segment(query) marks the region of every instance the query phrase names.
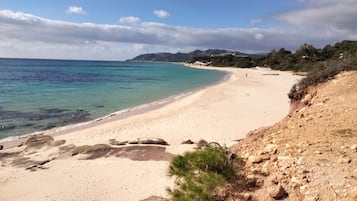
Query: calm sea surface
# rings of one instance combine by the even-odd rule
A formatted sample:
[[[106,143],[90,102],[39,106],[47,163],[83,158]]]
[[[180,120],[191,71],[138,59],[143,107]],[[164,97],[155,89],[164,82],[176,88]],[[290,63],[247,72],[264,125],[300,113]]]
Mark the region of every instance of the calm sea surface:
[[[162,99],[214,83],[223,79],[226,74],[223,72],[188,68],[178,64],[164,63],[152,63],[105,61],[79,61],[55,60],[10,59],[0,59],[0,138],[25,134],[32,132],[89,120],[117,111]]]

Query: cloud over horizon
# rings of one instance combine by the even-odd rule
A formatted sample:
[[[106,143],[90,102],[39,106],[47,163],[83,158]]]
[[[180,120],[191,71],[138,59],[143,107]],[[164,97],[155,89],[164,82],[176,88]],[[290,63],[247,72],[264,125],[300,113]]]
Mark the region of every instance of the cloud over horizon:
[[[71,14],[86,14],[86,12],[82,7],[74,6],[69,6],[67,10],[66,9],[66,13]]]
[[[162,10],[155,10],[154,13],[158,18],[162,18],[162,19],[170,17],[170,13],[166,11]]]
[[[118,20],[122,23],[127,24],[140,24],[141,22],[140,18],[132,16],[124,16],[125,17],[122,17]]]
[[[112,24],[78,23],[49,19],[21,12],[16,12],[9,10],[0,10],[0,23],[1,29],[0,54],[4,57],[29,57],[87,59],[110,59],[119,60],[131,58],[139,54],[150,52],[167,51],[171,52],[213,48],[235,50],[249,53],[270,51],[271,49],[283,47],[295,51],[302,43],[311,43],[318,47],[344,40],[357,40],[357,24],[352,22],[357,16],[353,10],[357,10],[357,6],[352,4],[352,0],[339,1],[335,0],[327,0],[330,4],[320,0],[299,0],[306,6],[300,9],[279,14],[273,17],[286,25],[269,28],[196,28],[171,25],[153,22],[142,22],[139,17],[129,16],[118,18],[122,25]]]

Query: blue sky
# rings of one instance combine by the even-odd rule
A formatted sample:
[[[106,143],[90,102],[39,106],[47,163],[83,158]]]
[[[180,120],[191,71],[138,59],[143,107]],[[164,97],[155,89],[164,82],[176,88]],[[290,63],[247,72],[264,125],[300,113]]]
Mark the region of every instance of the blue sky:
[[[124,60],[145,52],[186,52],[198,49],[218,48],[249,52],[267,52],[274,48],[283,47],[294,51],[303,43],[311,43],[318,47],[346,39],[357,40],[357,23],[353,20],[357,18],[357,0],[275,0],[271,1],[255,0],[246,1],[242,0],[118,0],[61,0],[57,1],[39,0],[2,0],[0,6],[0,57],[24,57],[78,59],[99,59]]]

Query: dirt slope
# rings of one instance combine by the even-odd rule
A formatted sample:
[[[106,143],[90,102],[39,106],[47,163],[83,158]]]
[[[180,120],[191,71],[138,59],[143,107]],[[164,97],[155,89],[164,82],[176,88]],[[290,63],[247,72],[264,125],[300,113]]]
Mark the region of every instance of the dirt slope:
[[[305,97],[285,119],[271,127],[258,129],[249,133],[247,138],[242,140],[232,148],[237,154],[245,158],[247,162],[243,170],[253,182],[253,188],[238,193],[247,200],[272,200],[276,199],[291,200],[357,200],[357,75],[357,71],[340,73],[335,79],[311,89]]]

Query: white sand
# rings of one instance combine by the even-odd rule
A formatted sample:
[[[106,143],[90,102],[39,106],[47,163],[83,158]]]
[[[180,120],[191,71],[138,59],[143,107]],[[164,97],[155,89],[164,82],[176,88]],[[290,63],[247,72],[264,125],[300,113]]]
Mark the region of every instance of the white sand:
[[[235,140],[242,138],[251,130],[264,126],[271,125],[283,118],[289,111],[289,101],[287,95],[291,86],[300,78],[287,72],[261,71],[250,69],[223,68],[232,73],[228,80],[219,84],[198,91],[188,96],[159,108],[119,120],[103,123],[55,137],[57,139],[66,139],[66,144],[83,145],[90,145],[102,143],[108,144],[108,139],[129,140],[144,137],[157,137],[165,139],[169,144],[167,151],[174,154],[183,152],[194,147],[189,145],[181,145],[181,141],[189,139],[196,141],[203,139],[229,145],[233,144]],[[80,160],[76,157],[57,159],[45,165],[48,169],[31,172],[23,169],[6,166],[0,166],[0,201],[11,201],[74,200],[78,201],[97,200],[117,200],[134,201],[146,198],[152,195],[167,196],[165,188],[173,185],[173,180],[166,176],[169,161],[133,161],[128,159],[111,157],[92,160]],[[49,158],[56,156],[57,148],[51,148],[44,151],[30,155],[30,157]],[[267,73],[277,73],[280,75],[262,75]]]

